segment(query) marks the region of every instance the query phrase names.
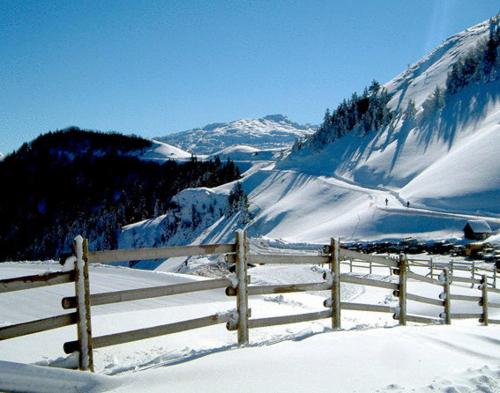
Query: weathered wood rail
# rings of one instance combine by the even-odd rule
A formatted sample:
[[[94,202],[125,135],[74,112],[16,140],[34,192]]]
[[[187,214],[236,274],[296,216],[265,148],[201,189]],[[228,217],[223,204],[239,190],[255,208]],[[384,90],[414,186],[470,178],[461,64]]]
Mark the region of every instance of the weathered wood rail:
[[[496,286],[496,270],[492,273],[483,271],[473,266],[471,271],[459,264],[453,265],[414,260],[410,260],[403,254],[397,258],[366,254],[341,248],[339,241],[333,239],[322,255],[252,255],[245,231],[237,231],[235,243],[161,248],[147,248],[123,250],[87,251],[87,242],[80,237],[75,238],[72,270],[0,280],[0,293],[11,292],[68,283],[75,283],[75,295],[64,297],[61,302],[62,309],[75,311],[38,320],[0,327],[0,341],[76,324],[78,339],[64,343],[63,349],[66,353],[79,352],[79,369],[93,371],[93,349],[116,345],[225,323],[228,330],[237,331],[238,343],[243,346],[249,342],[250,329],[294,323],[308,322],[320,319],[331,319],[332,329],[342,329],[342,310],[384,313],[388,313],[403,326],[409,322],[428,324],[451,324],[452,319],[477,319],[485,325],[500,324],[500,320],[489,318],[488,308],[500,308],[500,303],[489,302],[488,293],[500,293]],[[218,289],[224,289],[227,296],[236,298],[236,310],[145,328],[93,337],[91,323],[91,306],[141,300]],[[236,273],[223,278],[151,287],[90,294],[88,264],[105,264],[138,260],[164,259],[172,257],[186,257],[199,255],[225,255],[228,262],[236,264]],[[324,291],[330,295],[323,303],[325,310],[300,314],[259,318],[252,318],[249,303],[249,296],[292,293],[307,291]],[[257,264],[302,264],[325,265],[330,268],[324,270],[323,281],[317,282],[273,285],[251,285],[248,266]],[[386,305],[342,302],[340,294],[342,284],[370,286],[391,291],[398,300],[396,308]],[[442,287],[439,298],[432,298],[407,291],[408,281],[415,281]],[[407,302],[418,302],[443,308],[438,317],[408,314]],[[479,313],[451,313],[451,301],[476,302],[483,310]],[[352,274],[353,268],[366,268],[371,274],[375,268],[388,268],[389,278],[362,277]],[[455,283],[469,284],[480,292],[475,295],[451,294],[451,286]],[[411,270],[417,268],[428,267],[430,271],[428,275],[422,275]],[[452,271],[471,272],[471,277],[454,276]],[[350,273],[341,273],[340,265],[348,263]]]

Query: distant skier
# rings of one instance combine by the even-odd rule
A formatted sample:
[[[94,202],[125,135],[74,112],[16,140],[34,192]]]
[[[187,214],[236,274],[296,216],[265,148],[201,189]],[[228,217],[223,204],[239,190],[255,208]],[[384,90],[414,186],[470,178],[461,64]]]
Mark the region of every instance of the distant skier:
[[[386,198],[385,200],[386,208],[388,205],[388,198]]]
[[[406,207],[409,208],[410,204],[409,200],[408,202],[407,200]]]

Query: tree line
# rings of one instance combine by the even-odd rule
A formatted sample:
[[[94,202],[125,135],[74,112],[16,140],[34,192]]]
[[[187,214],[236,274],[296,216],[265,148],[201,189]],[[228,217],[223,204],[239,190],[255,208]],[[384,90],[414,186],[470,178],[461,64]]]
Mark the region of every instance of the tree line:
[[[151,142],[139,137],[72,129],[48,133],[23,146],[0,162],[0,180],[3,190],[0,194],[0,260],[28,260],[53,258],[68,250],[74,236],[81,234],[89,238],[93,249],[116,248],[119,229],[124,225],[162,214],[171,208],[171,197],[187,187],[213,187],[240,178],[239,170],[232,161],[223,162],[218,158],[208,161],[200,161],[193,157],[186,162],[167,161],[162,163],[141,160],[130,154],[152,146]]]
[[[294,150],[300,150],[303,146],[307,146],[317,150],[321,149],[326,145],[352,132],[356,132],[365,136],[368,132],[381,129],[391,122],[394,114],[387,105],[391,97],[383,87],[378,82],[374,80],[369,87],[366,87],[361,95],[353,93],[350,99],[345,99],[331,112],[327,109],[322,123],[317,132],[304,141],[298,141],[294,146]]]

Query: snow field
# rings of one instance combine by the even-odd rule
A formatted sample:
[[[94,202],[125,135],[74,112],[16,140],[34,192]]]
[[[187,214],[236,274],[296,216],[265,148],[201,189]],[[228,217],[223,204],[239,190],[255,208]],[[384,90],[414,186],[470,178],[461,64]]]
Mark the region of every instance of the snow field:
[[[227,331],[224,324],[112,347],[97,349],[94,354],[96,369],[99,373],[113,374],[165,364],[173,363],[236,346],[236,333]],[[194,318],[230,310],[236,307],[236,297],[227,297],[222,289],[196,293],[93,307],[92,312],[93,335],[97,336]],[[7,325],[63,313],[60,303],[61,297],[72,295],[74,290],[71,284],[2,294],[0,301],[1,325]],[[50,363],[65,356],[62,350],[63,342],[76,339],[76,328],[71,326],[55,330],[9,340],[0,343],[0,351],[3,360],[27,363]],[[91,291],[98,292],[181,282],[199,278],[169,273],[160,273],[105,266],[92,266],[90,270]],[[249,302],[253,318],[303,313],[324,310],[323,301],[331,295],[328,291],[277,295],[251,296]],[[267,265],[250,269],[252,285],[316,282],[321,282],[323,270],[320,266],[279,266]],[[292,338],[307,331],[311,333],[328,330],[331,325],[331,320],[321,320],[316,322],[295,324],[250,330],[251,345],[260,345]],[[342,284],[342,301],[397,306],[398,302],[390,290],[347,284]],[[344,329],[397,326],[390,313],[372,313],[353,311],[342,311],[342,325]],[[43,272],[57,268],[57,264],[20,264],[9,263],[0,265],[1,278]],[[410,280],[408,284],[409,292],[437,299],[442,287]],[[443,308],[409,301],[407,313],[437,317]],[[472,302],[452,301],[452,312],[481,312],[480,306]],[[388,277],[388,268],[374,268],[372,277],[397,282],[397,277]],[[480,291],[468,288],[464,286],[452,285],[452,293],[479,296]],[[474,326],[479,322],[475,321],[453,321],[454,325]],[[500,318],[500,310],[490,308],[490,318]],[[367,277],[367,269],[355,269],[354,274]],[[490,301],[500,303],[500,295],[490,293]],[[348,266],[342,264],[342,272],[348,272]]]

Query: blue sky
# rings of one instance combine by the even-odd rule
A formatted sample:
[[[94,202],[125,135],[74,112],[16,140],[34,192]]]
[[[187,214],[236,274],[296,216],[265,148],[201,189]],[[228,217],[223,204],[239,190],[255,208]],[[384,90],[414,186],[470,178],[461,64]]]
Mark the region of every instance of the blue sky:
[[[319,123],[326,107],[334,107],[340,100],[361,89],[373,79],[386,82],[422,56],[448,36],[491,17],[499,10],[498,1],[481,0],[469,1],[424,0],[306,1],[138,1],[22,1],[0,0],[0,152],[9,152],[44,132],[73,125],[84,128],[119,131],[153,137],[210,123],[282,113],[299,122]]]

